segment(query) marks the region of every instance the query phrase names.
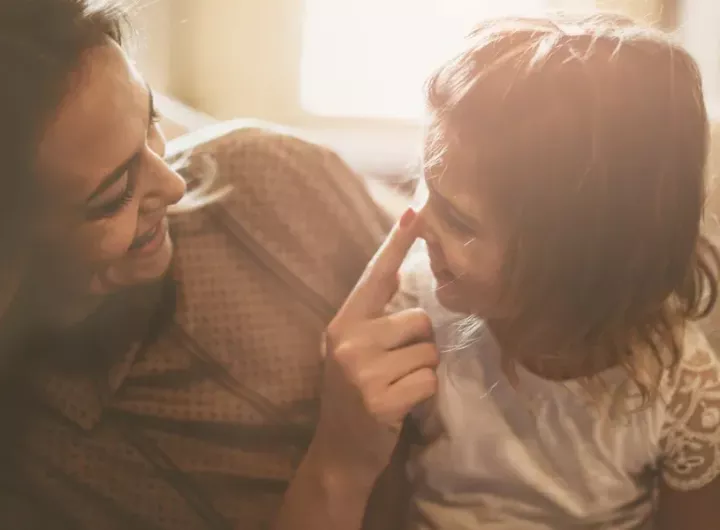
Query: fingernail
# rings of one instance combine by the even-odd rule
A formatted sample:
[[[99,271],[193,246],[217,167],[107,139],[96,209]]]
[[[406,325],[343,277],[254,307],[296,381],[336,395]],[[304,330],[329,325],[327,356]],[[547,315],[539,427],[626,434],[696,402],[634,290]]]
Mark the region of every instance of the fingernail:
[[[415,220],[416,216],[416,212],[412,208],[408,208],[401,217],[399,221],[399,227],[405,228],[409,226]]]

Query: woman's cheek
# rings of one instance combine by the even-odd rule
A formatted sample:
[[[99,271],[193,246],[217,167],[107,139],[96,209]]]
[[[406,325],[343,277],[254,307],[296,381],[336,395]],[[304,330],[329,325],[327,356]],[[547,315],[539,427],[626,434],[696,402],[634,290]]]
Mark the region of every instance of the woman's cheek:
[[[123,257],[134,239],[137,227],[137,216],[129,212],[109,219],[96,222],[84,229],[80,239],[80,252],[87,261],[98,262],[106,262]]]

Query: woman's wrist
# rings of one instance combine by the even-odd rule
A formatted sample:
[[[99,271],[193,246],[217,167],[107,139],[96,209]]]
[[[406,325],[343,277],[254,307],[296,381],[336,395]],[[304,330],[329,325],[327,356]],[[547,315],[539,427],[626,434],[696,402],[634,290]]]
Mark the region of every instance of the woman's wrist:
[[[286,494],[285,500],[274,526],[274,530],[324,530],[329,528],[341,530],[357,530],[361,528],[365,513],[377,476],[369,467],[360,466],[355,462],[339,459],[333,453],[326,450],[323,445],[314,441],[305,456]]]
[[[350,461],[338,458],[321,444],[314,442],[310,447],[303,464],[308,472],[313,476],[318,486],[331,495],[341,495],[345,493],[352,495],[370,494],[375,483],[382,471],[360,461]]]

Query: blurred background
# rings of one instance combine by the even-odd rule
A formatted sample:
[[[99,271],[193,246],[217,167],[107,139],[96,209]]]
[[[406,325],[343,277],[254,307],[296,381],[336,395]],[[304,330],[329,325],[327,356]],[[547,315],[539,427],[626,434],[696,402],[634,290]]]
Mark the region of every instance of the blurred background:
[[[386,184],[401,184],[409,179],[418,153],[423,105],[422,84],[436,62],[452,48],[455,42],[482,17],[509,11],[527,15],[542,9],[602,9],[625,13],[676,33],[700,64],[704,76],[705,92],[713,123],[713,154],[710,170],[713,175],[720,157],[720,0],[135,0],[135,23],[141,34],[134,52],[142,70],[155,88],[167,135],[173,138],[192,131],[222,128],[229,119],[257,119],[289,126],[309,138],[332,147],[371,182],[381,182],[375,193],[382,194]],[[720,215],[720,191],[711,194],[708,216]],[[720,345],[720,309],[712,316],[710,329]]]
[[[543,9],[606,9],[623,12],[677,32],[703,67],[708,103],[712,109],[720,98],[720,0],[140,0],[136,2],[135,22],[141,33],[135,55],[156,90],[171,98],[162,105],[167,117],[169,134],[173,136],[212,120],[255,118],[302,128],[308,135],[332,144],[353,163],[386,172],[406,161],[409,151],[416,148],[422,109],[422,82],[434,64],[450,50],[454,41],[480,18],[502,11],[529,13]]]

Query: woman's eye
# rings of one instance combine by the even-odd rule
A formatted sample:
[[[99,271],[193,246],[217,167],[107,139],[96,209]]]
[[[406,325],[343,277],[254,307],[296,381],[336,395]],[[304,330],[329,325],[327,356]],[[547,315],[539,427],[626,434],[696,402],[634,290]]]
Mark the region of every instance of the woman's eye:
[[[131,202],[134,195],[135,189],[134,180],[128,176],[126,187],[119,196],[101,205],[93,207],[87,211],[86,216],[88,220],[97,220],[113,216],[120,211]]]

